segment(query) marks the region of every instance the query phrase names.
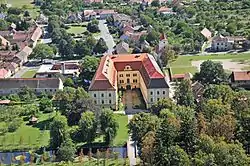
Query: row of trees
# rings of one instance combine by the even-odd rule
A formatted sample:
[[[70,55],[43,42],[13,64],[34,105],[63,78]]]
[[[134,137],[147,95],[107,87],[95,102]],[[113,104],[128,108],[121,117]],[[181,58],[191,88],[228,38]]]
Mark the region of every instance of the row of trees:
[[[230,86],[221,84],[225,81],[225,71],[221,68],[221,64],[210,61],[205,61],[201,66],[201,70],[197,75],[196,79],[203,83],[206,86],[198,101],[196,99],[191,84],[191,80],[186,80],[178,84],[174,96],[175,102],[168,99],[163,99],[154,104],[151,109],[151,113],[142,113],[134,116],[128,125],[129,131],[132,135],[132,139],[137,142],[141,158],[144,164],[155,165],[205,165],[209,164],[216,165],[250,165],[250,159],[246,153],[249,153],[250,140],[248,135],[250,128],[249,124],[250,106],[250,92],[243,90],[234,91]]]

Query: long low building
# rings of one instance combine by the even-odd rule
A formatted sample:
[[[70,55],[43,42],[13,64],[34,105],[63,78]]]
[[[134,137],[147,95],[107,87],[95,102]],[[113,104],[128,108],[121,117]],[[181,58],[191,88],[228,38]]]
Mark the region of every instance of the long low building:
[[[37,93],[48,92],[53,93],[59,90],[62,90],[63,88],[63,83],[61,79],[59,78],[10,78],[6,79],[0,79],[0,95],[6,95],[20,92],[21,89],[25,87],[27,87],[33,90]]]
[[[145,53],[142,54],[131,54],[111,55],[107,55],[102,57],[98,68],[93,79],[89,88],[89,94],[93,97],[96,104],[106,107],[110,107],[113,109],[118,109],[118,90],[121,89],[127,90],[136,88],[140,89],[145,102],[148,109],[153,103],[162,98],[169,98],[169,87],[167,78],[158,65],[152,55]]]

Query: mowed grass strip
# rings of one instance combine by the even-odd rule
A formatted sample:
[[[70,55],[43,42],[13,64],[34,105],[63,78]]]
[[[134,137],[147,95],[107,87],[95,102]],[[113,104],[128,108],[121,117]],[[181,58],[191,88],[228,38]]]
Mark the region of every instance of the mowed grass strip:
[[[12,7],[22,7],[24,5],[31,5],[33,1],[34,0],[7,0],[7,3],[12,5]]]
[[[37,70],[29,70],[27,71],[20,77],[25,78],[33,78],[35,75]]]
[[[73,34],[80,34],[86,31],[87,30],[86,27],[80,26],[70,26],[69,30],[68,28],[67,31],[68,33]]]
[[[230,59],[233,61],[240,62],[244,63],[245,60],[247,64],[249,62],[247,62],[250,58],[250,53],[241,53],[239,54],[224,54],[204,55],[186,56],[178,56],[178,58],[173,62],[170,65],[173,74],[181,74],[189,72],[193,74],[199,70],[190,63],[193,61],[206,60],[225,59]]]
[[[126,115],[120,114],[115,114],[115,118],[119,125],[118,132],[117,130],[117,135],[114,140],[113,143],[114,146],[123,146],[126,142],[128,139],[128,130],[127,126],[128,122],[128,117]]]

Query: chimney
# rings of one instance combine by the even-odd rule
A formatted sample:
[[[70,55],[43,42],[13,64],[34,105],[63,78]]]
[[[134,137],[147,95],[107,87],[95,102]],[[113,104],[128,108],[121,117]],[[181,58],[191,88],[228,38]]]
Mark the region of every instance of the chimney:
[[[63,76],[65,73],[65,63],[63,63],[65,62],[61,63],[61,69]]]

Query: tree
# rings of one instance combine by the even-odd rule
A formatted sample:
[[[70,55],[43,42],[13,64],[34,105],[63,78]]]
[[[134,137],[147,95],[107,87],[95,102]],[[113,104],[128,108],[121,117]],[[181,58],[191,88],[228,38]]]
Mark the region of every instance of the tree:
[[[206,119],[210,122],[213,121],[211,120],[217,116],[221,116],[225,114],[230,113],[230,105],[228,104],[223,104],[221,100],[211,99],[209,100],[208,100],[202,104],[201,109]]]
[[[52,58],[54,54],[53,50],[49,45],[45,44],[37,44],[32,53],[32,58],[36,58],[41,60],[42,62],[43,60],[44,59],[48,59]]]
[[[146,38],[146,39],[150,44],[154,46],[155,45],[156,45],[159,39],[159,32],[158,34],[155,30],[151,30],[148,34]]]
[[[153,131],[149,131],[142,139],[141,157],[141,159],[142,159],[144,163],[148,163],[149,165],[153,165],[153,156],[154,150],[153,152],[155,141],[155,132]]]
[[[61,115],[56,115],[51,123],[50,128],[50,147],[54,149],[55,149],[62,146],[60,145],[69,138],[68,131],[67,131],[68,129],[67,120],[65,116]]]
[[[8,10],[8,14],[20,15],[22,13],[22,9],[20,8],[10,7]]]
[[[51,100],[49,98],[45,97],[44,97],[40,100],[39,105],[39,110],[43,112],[44,112],[48,111],[51,112],[49,110],[52,110],[53,109],[53,105]]]
[[[161,99],[152,105],[151,110],[152,113],[159,116],[161,111],[161,110],[166,109],[174,110],[176,108],[176,104],[170,99],[164,98],[162,99]]]
[[[66,78],[64,81],[64,86],[73,87],[74,87],[74,83],[73,79],[69,78]]]
[[[108,109],[104,109],[104,111],[103,109],[100,116],[100,120],[101,130],[104,135],[105,142],[108,144],[110,144],[115,137],[116,136],[119,125],[115,118],[113,113],[112,110]]]
[[[24,13],[24,17],[30,17],[30,15],[29,11],[25,11]]]
[[[192,90],[191,83],[189,80],[183,80],[178,86],[176,89],[174,98],[176,99],[177,103],[177,104],[189,107],[194,107],[194,98]]]
[[[206,60],[208,61],[203,62],[200,67],[200,72],[194,75],[194,79],[200,81],[205,84],[218,84],[225,81],[226,79],[226,74],[223,68],[222,64],[215,62],[214,62],[210,60]]]
[[[160,5],[160,4],[159,0],[156,0],[152,1],[151,5],[155,7],[159,7]]]
[[[231,115],[227,114],[227,115],[218,116],[213,119],[208,127],[208,131],[209,135],[215,137],[215,136],[219,137],[223,137],[228,141],[230,141],[233,137],[234,139],[234,134],[236,127],[236,122],[235,118]]]
[[[90,80],[92,79],[96,71],[99,64],[100,59],[94,56],[85,56],[83,59],[82,63],[81,64],[82,70],[81,75],[83,79]]]
[[[18,94],[20,99],[22,100],[20,101],[26,101],[30,102],[36,99],[36,96],[33,90],[28,87],[24,86],[26,87],[24,87],[20,90]]]
[[[165,47],[162,54],[161,53],[161,57],[160,57],[162,61],[163,65],[163,66],[167,66],[169,63],[170,62],[176,59],[177,57],[176,52],[172,49],[173,48],[169,46],[165,46]]]
[[[98,123],[96,119],[95,114],[93,112],[87,111],[88,112],[84,112],[81,116],[81,118],[79,122],[79,129],[81,133],[81,135],[83,139],[82,143],[83,142],[91,143],[95,140],[97,128],[97,123]]]
[[[234,96],[235,96],[235,92],[232,90],[230,86],[226,85],[209,85],[205,90],[204,94],[203,95],[204,98],[207,99],[221,99],[223,103],[227,104],[231,104],[232,101]]]
[[[8,25],[6,21],[2,19],[0,19],[0,30],[3,31],[8,29]]]
[[[95,46],[93,50],[94,53],[99,54],[97,53],[101,54],[105,53],[108,49],[107,45],[106,44],[106,43],[103,38],[100,38]]]
[[[67,138],[61,145],[58,151],[58,152],[57,156],[56,156],[59,161],[74,161],[74,157],[76,152],[75,146],[72,141],[71,139]]]
[[[154,116],[147,113],[138,113],[140,114],[135,114],[131,120],[130,121],[128,125],[129,132],[131,135],[133,141],[137,141],[135,142],[138,143],[138,147],[140,148],[143,136],[147,135],[145,134],[151,131],[155,131],[158,129],[159,125],[159,120],[157,116]]]
[[[209,164],[217,165],[242,166],[242,165],[246,166],[250,164],[250,162],[249,158],[245,153],[244,149],[243,149],[241,144],[236,141],[235,143],[227,143],[221,140],[215,141],[213,139],[206,135],[202,135],[199,142],[197,151],[194,157],[194,165],[211,165]]]

